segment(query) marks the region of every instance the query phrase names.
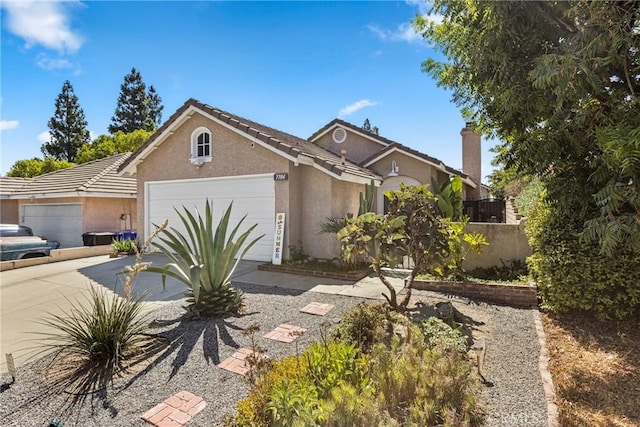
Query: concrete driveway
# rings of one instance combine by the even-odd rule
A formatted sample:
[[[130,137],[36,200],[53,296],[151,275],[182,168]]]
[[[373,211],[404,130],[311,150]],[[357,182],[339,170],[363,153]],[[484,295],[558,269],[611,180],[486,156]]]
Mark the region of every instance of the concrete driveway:
[[[133,256],[110,259],[107,255],[97,256],[20,268],[0,272],[0,372],[7,372],[5,353],[12,353],[17,368],[34,356],[38,336],[33,332],[47,332],[48,328],[36,322],[48,313],[61,315],[69,311],[73,303],[87,303],[91,287],[106,289],[122,296],[125,276],[121,273],[136,261]],[[303,292],[310,291],[378,299],[385,289],[376,278],[366,278],[359,282],[346,281],[258,270],[259,262],[241,261],[232,278],[233,282],[288,288]],[[158,305],[183,298],[185,286],[169,277],[163,290],[160,274],[141,273],[134,284],[134,293],[146,292],[145,300],[150,309]],[[161,254],[146,255],[145,260],[161,266],[167,261]],[[402,289],[402,280],[398,279],[393,283],[397,290]]]

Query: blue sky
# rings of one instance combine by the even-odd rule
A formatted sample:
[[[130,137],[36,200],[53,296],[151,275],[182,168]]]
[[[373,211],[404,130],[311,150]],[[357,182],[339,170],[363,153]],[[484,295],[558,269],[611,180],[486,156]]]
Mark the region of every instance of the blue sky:
[[[48,134],[47,122],[55,112],[54,103],[65,80],[71,81],[93,137],[107,133],[124,76],[135,66],[147,85],[153,85],[162,99],[164,121],[191,97],[213,106],[281,130],[305,138],[336,117],[360,126],[367,117],[383,136],[438,158],[454,168],[461,168],[461,129],[465,124],[458,108],[450,102],[450,95],[419,69],[423,60],[439,55],[409,27],[412,18],[427,11],[427,4],[415,1],[333,2],[93,1],[60,2],[23,0],[2,2],[0,135],[1,141],[1,174],[5,174],[16,160],[42,156],[40,149]],[[483,140],[483,176],[491,172],[489,149],[495,142]]]

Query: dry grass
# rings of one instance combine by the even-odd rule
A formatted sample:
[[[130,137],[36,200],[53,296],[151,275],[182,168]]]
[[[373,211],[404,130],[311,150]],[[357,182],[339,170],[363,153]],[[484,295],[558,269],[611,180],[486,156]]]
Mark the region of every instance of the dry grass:
[[[588,315],[580,314],[564,314],[560,315],[544,315],[543,320],[550,360],[550,369],[556,389],[557,397],[556,402],[559,408],[561,426],[640,426],[640,317],[624,321],[602,321]]]

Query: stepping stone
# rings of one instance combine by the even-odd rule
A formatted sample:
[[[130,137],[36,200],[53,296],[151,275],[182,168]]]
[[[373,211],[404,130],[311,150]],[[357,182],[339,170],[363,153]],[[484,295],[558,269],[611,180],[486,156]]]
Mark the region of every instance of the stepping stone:
[[[253,350],[246,348],[240,348],[231,356],[221,362],[217,367],[240,375],[245,375],[250,369],[250,367],[246,360],[247,356],[254,354]],[[263,354],[259,356],[266,360],[267,356]]]
[[[184,426],[189,421],[206,406],[206,402],[201,397],[187,391],[182,391],[166,399],[161,403],[152,408],[143,414],[141,419],[154,426]]]
[[[316,315],[323,316],[325,315],[335,307],[333,304],[329,304],[316,302],[312,302],[301,309],[300,308],[300,312]]]
[[[285,343],[289,343],[294,341],[300,335],[307,331],[306,329],[299,327],[291,325],[285,324],[281,324],[274,330],[265,335],[264,338],[270,339],[278,341]]]

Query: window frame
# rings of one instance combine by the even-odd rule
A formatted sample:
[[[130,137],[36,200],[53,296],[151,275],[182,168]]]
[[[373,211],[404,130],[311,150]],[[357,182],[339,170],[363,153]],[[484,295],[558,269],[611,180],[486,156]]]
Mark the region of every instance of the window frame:
[[[212,160],[213,149],[212,144],[212,134],[211,130],[205,127],[198,127],[192,132],[191,137],[191,154],[190,159],[192,163],[196,163],[211,162]],[[202,156],[198,156],[198,149],[202,146],[205,153],[207,145],[209,154]],[[201,144],[199,143],[199,139],[201,135],[205,135],[205,138],[208,138],[208,142]]]

